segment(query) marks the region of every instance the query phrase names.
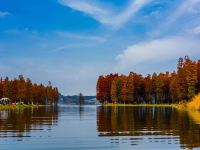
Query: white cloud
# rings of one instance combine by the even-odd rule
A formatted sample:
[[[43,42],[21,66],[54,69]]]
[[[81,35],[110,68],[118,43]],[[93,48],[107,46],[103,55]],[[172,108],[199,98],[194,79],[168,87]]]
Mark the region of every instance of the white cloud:
[[[66,32],[61,35],[57,34],[57,31],[48,32],[48,34],[35,34],[30,30],[24,29],[20,30],[16,29],[11,30],[3,31],[1,33],[13,38],[11,39],[0,40],[0,50],[5,50],[0,57],[0,77],[3,76],[3,77],[8,76],[12,78],[16,77],[20,74],[30,78],[35,82],[39,83],[41,82],[46,83],[50,80],[53,85],[57,86],[62,94],[77,94],[82,91],[84,95],[95,95],[95,88],[97,79],[99,74],[107,74],[105,70],[109,70],[108,65],[101,61],[97,59],[94,60],[92,54],[94,54],[94,49],[96,49],[100,37],[95,35],[88,35],[73,33],[68,33]],[[9,53],[18,53],[20,48],[20,55],[6,55]],[[57,51],[63,51],[58,53]]]
[[[193,30],[194,25],[199,24],[200,10],[200,0],[185,0],[177,3],[171,2],[170,2],[172,6],[175,4],[176,5],[175,7],[169,7],[172,9],[167,9],[167,12],[169,13],[163,13],[160,21],[152,31],[148,31],[148,35],[155,38],[156,37],[166,35],[170,35],[172,30],[173,34],[175,32],[180,34],[186,31],[187,34],[197,34]]]
[[[173,23],[186,14],[194,14],[199,12],[198,7],[200,3],[200,0],[184,0],[184,2],[177,8],[175,12],[172,13],[168,20],[168,23],[166,24],[171,24]]]
[[[0,18],[3,18],[9,15],[11,13],[7,12],[0,11]]]
[[[136,44],[130,46],[126,49],[120,54],[116,58],[118,63],[116,68],[115,69],[115,70],[120,71],[125,71],[139,64],[145,63],[147,64],[151,62],[161,62],[173,59],[176,59],[182,56],[200,54],[199,48],[200,46],[200,40],[192,38],[178,37],[179,36],[175,37],[170,37],[159,39],[152,40],[147,42],[144,42]]]
[[[116,11],[110,7],[98,3],[98,4],[93,1],[90,1],[88,4],[88,1],[80,0],[59,0],[59,2],[63,5],[71,8],[75,10],[80,11],[84,13],[103,24],[108,25],[116,29],[119,28],[130,20],[132,16],[136,13],[143,7],[151,2],[153,0],[137,0],[131,1],[125,9],[119,12]]]
[[[200,26],[196,26],[191,32],[191,33],[196,35],[200,35]]]
[[[81,92],[85,95],[95,95],[96,88],[96,82],[99,74],[103,73],[104,75],[106,67],[100,68],[93,64],[89,65],[80,64],[78,65],[72,65],[61,63],[56,64],[49,61],[39,60],[31,58],[22,58],[22,57],[19,59],[12,59],[11,61],[7,62],[7,60],[5,60],[3,65],[0,61],[0,77],[5,77],[7,76],[12,79],[18,77],[19,74],[23,74],[25,78],[31,78],[31,80],[35,83],[42,83],[46,85],[49,81],[51,81],[53,86],[57,86],[58,87],[60,92],[65,95],[72,95],[77,94]]]

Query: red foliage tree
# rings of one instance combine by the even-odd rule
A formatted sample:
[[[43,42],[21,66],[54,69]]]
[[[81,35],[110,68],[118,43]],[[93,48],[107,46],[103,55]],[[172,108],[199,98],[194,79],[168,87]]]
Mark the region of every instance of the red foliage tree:
[[[177,103],[182,101],[191,99],[196,93],[200,92],[200,60],[197,62],[191,60],[186,56],[184,59],[180,58],[178,62],[177,72],[169,73],[170,72],[155,74],[157,73],[153,73],[153,75],[149,75],[145,77],[139,74],[131,72],[129,76],[119,75],[115,74],[115,75],[111,74],[106,76],[100,76],[97,83],[97,98],[100,102],[127,103]]]

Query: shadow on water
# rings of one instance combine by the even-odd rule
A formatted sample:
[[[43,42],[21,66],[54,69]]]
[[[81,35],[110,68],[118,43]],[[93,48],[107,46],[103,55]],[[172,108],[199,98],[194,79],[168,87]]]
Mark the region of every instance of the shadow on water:
[[[97,129],[99,136],[104,136],[111,137],[110,143],[120,144],[121,143],[130,143],[130,145],[137,145],[138,142],[146,140],[149,142],[161,143],[174,144],[179,144],[181,148],[187,148],[191,149],[200,147],[200,113],[198,112],[195,113],[183,111],[179,111],[173,108],[163,107],[103,107],[97,107]]]
[[[44,130],[45,127],[47,130],[51,130],[51,128],[52,126],[57,124],[58,116],[58,112],[56,107],[40,107],[38,108],[32,108],[18,109],[14,109],[0,110],[0,138],[19,137],[31,137],[30,133],[34,131],[37,131]]]

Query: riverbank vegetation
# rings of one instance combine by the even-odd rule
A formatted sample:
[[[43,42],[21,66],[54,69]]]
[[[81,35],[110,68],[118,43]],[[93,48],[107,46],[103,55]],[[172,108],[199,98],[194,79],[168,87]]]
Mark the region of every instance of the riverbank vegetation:
[[[162,103],[173,104],[184,103],[188,102],[196,95],[200,92],[200,60],[196,61],[191,60],[187,55],[185,58],[179,58],[177,67],[177,71],[173,71],[172,73],[167,72],[158,74],[154,73],[151,75],[143,76],[139,74],[132,72],[127,76],[125,75],[114,74],[110,74],[105,76],[101,75],[98,80],[97,85],[97,98],[101,103],[128,104],[164,104]],[[197,102],[192,102],[187,105],[191,107],[196,104]]]
[[[196,95],[192,100],[193,101],[188,102],[188,104],[187,105],[188,109],[193,110],[200,110],[200,94]]]
[[[16,105],[12,104],[14,105],[8,104],[10,105],[0,105],[0,110],[5,109],[20,109],[29,108],[33,108],[46,107],[51,105],[41,105],[37,104],[39,105],[33,104],[14,104]]]
[[[49,83],[47,86],[40,84],[32,83],[31,79],[27,78],[26,81],[23,76],[24,75],[19,75],[19,76],[17,79],[11,80],[7,77],[5,79],[1,78],[0,81],[0,98],[2,98],[6,97],[10,99],[12,104],[19,104],[32,105],[33,107],[33,104],[40,105],[54,104],[57,103],[59,97],[59,93],[57,88],[52,86],[50,82]],[[2,107],[6,107],[4,106],[0,106],[0,108]],[[21,107],[23,106],[18,106]]]
[[[180,103],[180,104],[176,106],[176,108],[184,110],[200,110],[200,93],[194,97],[188,102]]]
[[[128,106],[135,107],[172,107],[176,108],[179,104],[166,104],[168,103],[164,104],[148,104],[144,103],[140,104],[131,104],[117,103],[104,103],[103,106],[107,107],[120,106],[120,107],[123,106],[130,107]]]

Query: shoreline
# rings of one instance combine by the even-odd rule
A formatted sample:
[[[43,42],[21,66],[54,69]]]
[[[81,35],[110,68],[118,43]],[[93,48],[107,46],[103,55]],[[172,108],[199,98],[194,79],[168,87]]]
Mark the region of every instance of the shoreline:
[[[131,107],[176,107],[180,104],[120,104],[116,103],[118,104],[108,103],[106,104],[102,104],[102,106],[106,107],[121,106],[128,107],[126,106]]]
[[[195,111],[199,112],[200,110],[198,109],[192,109],[187,107],[187,103],[173,104],[118,104],[109,103],[105,104],[102,104],[103,107],[169,107],[174,108],[178,110],[191,111]]]
[[[122,106],[126,107],[124,106],[137,107],[171,107],[181,110],[185,110],[200,111],[200,93],[198,94],[191,99],[190,101],[186,102],[175,103],[167,104],[164,103],[160,104],[144,104],[146,103],[140,104],[128,104],[114,103],[110,103],[102,104],[103,107],[121,106]]]
[[[43,107],[52,106],[50,105],[31,105],[33,104],[28,105],[22,104],[24,105],[0,105],[0,110],[3,109],[17,109],[30,108],[34,108]]]

